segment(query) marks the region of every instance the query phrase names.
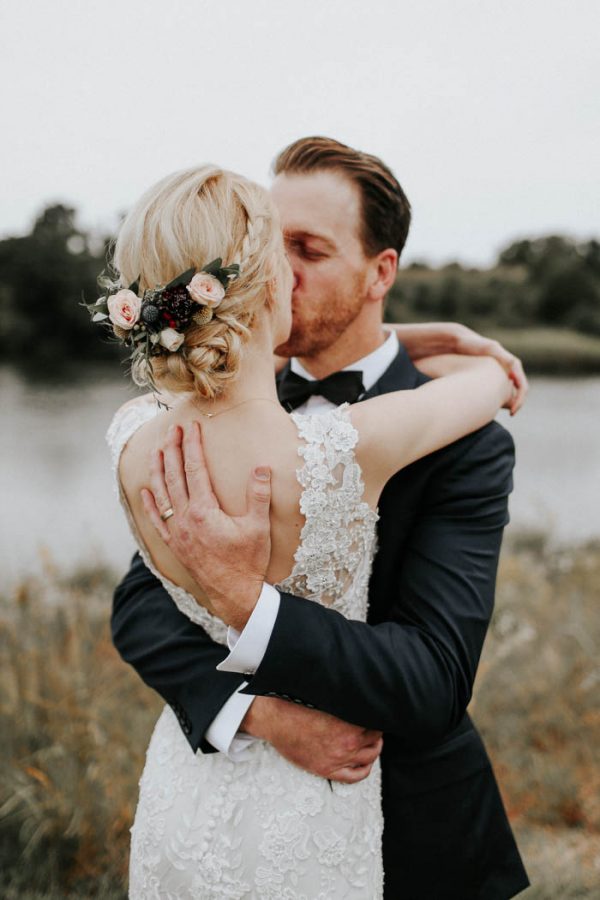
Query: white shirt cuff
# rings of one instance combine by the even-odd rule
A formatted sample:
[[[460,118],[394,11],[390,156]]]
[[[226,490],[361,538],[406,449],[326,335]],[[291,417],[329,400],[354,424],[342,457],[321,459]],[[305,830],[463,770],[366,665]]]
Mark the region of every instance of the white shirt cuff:
[[[270,585],[265,583],[255,607],[242,632],[235,631],[231,626],[228,630],[227,642],[231,653],[216,667],[218,671],[234,672],[253,676],[262,661],[270,640],[279,610],[280,596],[277,590]]]
[[[230,697],[213,720],[205,734],[205,738],[216,750],[225,754],[234,761],[243,761],[247,756],[248,746],[257,739],[250,735],[240,732],[239,728],[249,707],[255,698],[251,695],[239,694],[240,690],[248,685],[245,681]]]

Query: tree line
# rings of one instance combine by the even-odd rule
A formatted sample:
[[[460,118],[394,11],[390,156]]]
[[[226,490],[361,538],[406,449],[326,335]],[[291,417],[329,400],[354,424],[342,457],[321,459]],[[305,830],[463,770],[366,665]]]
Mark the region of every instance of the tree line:
[[[455,263],[434,269],[416,262],[401,270],[389,296],[387,314],[390,320],[455,320],[478,329],[489,327],[511,328],[552,327],[568,328],[580,333],[600,335],[600,244],[596,239],[580,242],[563,236],[553,235],[512,242],[501,250],[493,266],[487,269],[468,268]]]
[[[421,262],[402,267],[387,302],[386,316],[389,321],[455,320],[484,331],[491,328],[560,327],[586,334],[600,335],[600,244],[597,240],[579,241],[563,236],[553,235],[514,241],[501,250],[493,266],[484,270],[453,263],[436,269]],[[28,235],[0,240],[0,349],[3,361],[27,371],[59,375],[85,361],[99,363],[119,358],[119,348],[97,328],[91,328],[87,311],[80,305],[83,297],[88,302],[97,296],[96,278],[107,265],[110,235],[100,239],[78,226],[75,209],[57,203],[42,210]]]

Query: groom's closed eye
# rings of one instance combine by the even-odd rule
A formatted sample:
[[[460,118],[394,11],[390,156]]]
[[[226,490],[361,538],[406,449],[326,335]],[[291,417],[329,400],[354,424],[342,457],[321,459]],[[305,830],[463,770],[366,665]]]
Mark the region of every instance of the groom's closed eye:
[[[305,248],[303,254],[306,259],[312,260],[316,260],[324,258],[328,255],[326,254]]]
[[[301,240],[286,240],[286,246],[288,253],[299,256],[302,258],[310,260],[317,260],[327,258],[329,254],[320,248],[312,246]]]
[[[284,234],[284,240],[287,251],[291,254],[295,254],[306,259],[315,260],[327,258],[336,253],[337,249],[335,242],[324,235],[305,231],[286,231]]]

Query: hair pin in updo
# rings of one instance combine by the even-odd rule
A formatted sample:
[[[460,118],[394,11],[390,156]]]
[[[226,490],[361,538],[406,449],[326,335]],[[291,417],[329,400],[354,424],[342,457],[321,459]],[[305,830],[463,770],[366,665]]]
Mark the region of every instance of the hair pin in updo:
[[[143,367],[149,383],[153,386],[150,361],[152,357],[178,352],[183,344],[186,330],[194,325],[204,325],[211,321],[215,310],[223,300],[230,282],[239,276],[240,266],[236,263],[223,267],[221,258],[217,258],[199,270],[192,268],[179,275],[165,286],[146,290],[139,297],[139,279],[128,287],[111,294],[109,286],[104,296],[92,304],[85,304],[93,321],[108,326],[119,340],[131,349],[130,359],[132,366]]]

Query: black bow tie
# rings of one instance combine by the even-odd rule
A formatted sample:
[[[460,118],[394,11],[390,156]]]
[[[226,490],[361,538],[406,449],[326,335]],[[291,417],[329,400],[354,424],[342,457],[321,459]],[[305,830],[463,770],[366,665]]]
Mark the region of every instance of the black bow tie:
[[[315,395],[322,396],[334,404],[339,405],[345,402],[354,403],[365,391],[362,379],[363,372],[357,371],[341,371],[333,374],[321,380],[308,380],[288,370],[279,383],[279,400],[289,410],[295,409],[307,401],[310,397]]]

